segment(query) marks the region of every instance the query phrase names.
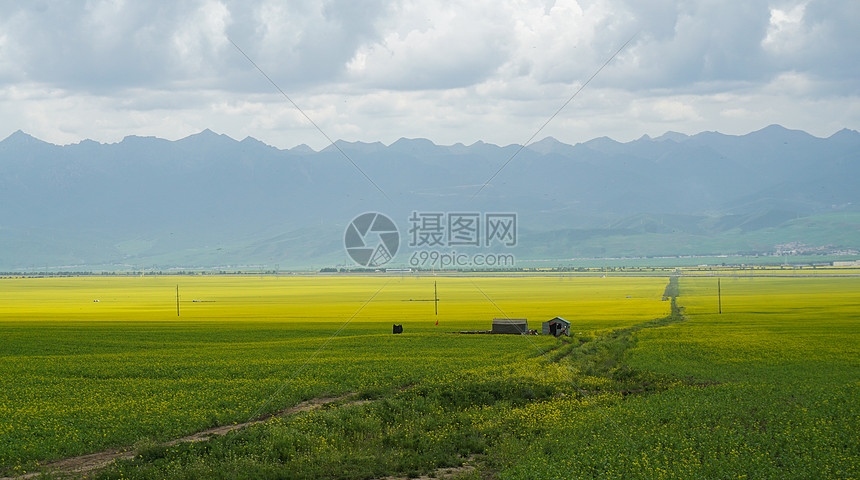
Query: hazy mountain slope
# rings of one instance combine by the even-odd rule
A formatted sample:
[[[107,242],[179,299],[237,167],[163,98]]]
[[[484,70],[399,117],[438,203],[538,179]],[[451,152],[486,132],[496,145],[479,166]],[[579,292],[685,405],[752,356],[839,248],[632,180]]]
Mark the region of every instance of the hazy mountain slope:
[[[385,211],[405,230],[410,212],[517,212],[523,236],[517,253],[527,258],[546,254],[563,259],[580,250],[608,256],[654,248],[634,248],[623,242],[642,235],[663,235],[666,251],[676,248],[689,251],[751,248],[781,241],[779,233],[814,227],[810,224],[788,224],[803,216],[856,211],[860,201],[860,133],[846,129],[824,139],[774,125],[740,137],[707,132],[691,136],[673,133],[621,144],[605,137],[573,146],[548,138],[526,147],[475,197],[475,193],[520,147],[485,144],[441,146],[424,139],[402,139],[390,145],[337,141],[348,160],[333,145],[317,153],[304,146],[282,151],[251,138],[240,141],[207,130],[177,141],[132,136],[112,145],[88,141],[57,147],[18,131],[0,142],[0,268],[113,263],[189,265],[217,265],[247,262],[305,266],[330,263],[343,256],[340,237],[348,221],[363,211]],[[836,245],[858,249],[851,235],[842,235],[836,227],[829,229]],[[734,237],[755,234],[765,243],[748,244]],[[734,236],[732,242],[713,243],[723,235]]]

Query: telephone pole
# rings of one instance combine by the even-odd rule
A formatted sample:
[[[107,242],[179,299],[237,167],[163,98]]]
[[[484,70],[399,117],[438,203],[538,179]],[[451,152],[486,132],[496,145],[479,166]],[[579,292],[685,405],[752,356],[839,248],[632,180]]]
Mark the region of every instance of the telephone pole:
[[[718,313],[721,314],[721,287],[720,280],[718,277]]]
[[[437,291],[437,283],[438,282],[434,281],[434,309],[435,315],[438,315],[438,300],[439,302]]]

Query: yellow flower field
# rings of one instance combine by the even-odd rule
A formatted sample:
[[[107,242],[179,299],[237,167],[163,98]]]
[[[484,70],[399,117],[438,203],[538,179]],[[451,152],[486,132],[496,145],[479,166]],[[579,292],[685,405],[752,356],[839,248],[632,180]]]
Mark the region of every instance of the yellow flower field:
[[[532,329],[556,315],[569,319],[578,333],[631,325],[668,314],[669,302],[661,301],[665,278],[459,278],[455,277],[297,276],[272,277],[183,276],[40,278],[0,279],[0,381],[0,468],[31,468],[37,462],[119,446],[128,446],[144,439],[169,439],[215,425],[247,420],[251,416],[283,408],[315,396],[353,391],[374,392],[443,377],[450,372],[491,368],[533,356],[557,340],[543,337],[452,335],[448,331],[489,329],[493,317],[528,318]],[[436,282],[440,312],[436,317],[431,300]],[[404,324],[405,335],[391,336],[392,323]],[[176,311],[176,287],[180,293],[179,316]]]
[[[728,277],[718,278],[697,273],[679,278],[616,276],[350,276],[175,276],[0,279],[0,474],[15,474],[39,468],[44,461],[115,447],[132,448],[138,455],[96,474],[100,480],[127,478],[327,478],[360,479],[426,475],[470,461],[477,469],[460,473],[459,479],[631,479],[677,478],[838,479],[860,478],[860,403],[860,277]],[[159,443],[213,426],[245,421],[313,398],[351,393],[365,402],[281,417],[205,442],[164,446]],[[457,335],[452,331],[489,329],[493,317],[528,318],[530,329],[557,315],[572,321],[572,338],[510,335]],[[391,335],[393,323],[404,324],[404,335]],[[662,301],[663,293],[678,291],[675,301]],[[438,316],[434,314],[434,281],[438,291]],[[176,286],[180,292],[180,316],[176,314]]]

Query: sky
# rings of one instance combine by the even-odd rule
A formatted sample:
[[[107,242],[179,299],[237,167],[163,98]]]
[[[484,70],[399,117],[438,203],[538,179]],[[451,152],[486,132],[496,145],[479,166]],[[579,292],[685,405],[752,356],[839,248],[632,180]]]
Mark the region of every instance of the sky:
[[[240,140],[249,136],[283,149],[305,144],[317,150],[330,144],[327,138],[390,144],[401,137],[429,139],[438,144],[485,142],[506,145],[552,136],[570,145],[604,135],[623,142],[673,131],[689,134],[707,131],[741,135],[776,123],[824,138],[843,128],[860,130],[860,5],[857,0],[648,1],[632,0],[438,0],[224,1],[212,0],[142,1],[0,1],[0,139],[18,130],[59,145],[88,139],[111,144],[129,135],[154,136],[174,140],[208,129]],[[605,68],[575,94],[611,58]]]

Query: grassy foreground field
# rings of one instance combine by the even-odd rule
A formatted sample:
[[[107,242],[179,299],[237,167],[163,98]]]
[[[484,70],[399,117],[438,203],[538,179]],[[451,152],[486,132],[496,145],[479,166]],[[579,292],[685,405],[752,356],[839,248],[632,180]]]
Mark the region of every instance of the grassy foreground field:
[[[522,447],[524,454],[513,460],[501,460],[506,478],[761,478],[785,479],[858,478],[860,474],[860,405],[860,278],[754,278],[722,279],[722,314],[718,314],[716,279],[681,278],[678,302],[686,307],[686,321],[637,331],[632,346],[622,355],[624,364],[639,378],[656,377],[674,383],[658,393],[643,395],[538,423],[546,429],[529,441],[511,441],[510,454]]]
[[[431,302],[408,300],[433,299],[433,278],[199,277],[0,279],[0,329],[4,341],[0,345],[0,468],[21,472],[42,461],[155,439],[164,440],[216,425],[237,422],[317,396],[356,392],[371,397],[406,385],[473,369],[496,369],[514,363],[557,341],[540,337],[458,336],[442,332],[464,329],[488,329],[493,317],[529,317],[534,323],[558,315],[578,317],[584,330],[607,328],[665,315],[669,304],[660,301],[665,279],[605,279],[601,282],[577,279],[438,279],[439,326]],[[403,323],[406,335],[391,336],[391,324]],[[180,287],[180,316],[176,316],[176,284]]]
[[[115,447],[134,447],[139,455],[98,473],[99,478],[377,478],[389,475],[416,475],[467,462],[478,468],[458,474],[466,478],[857,478],[860,472],[857,400],[860,396],[860,278],[723,278],[723,315],[716,315],[715,278],[680,278],[677,304],[687,307],[685,319],[662,298],[668,278],[438,278],[439,317],[433,311],[432,297],[434,278],[424,277],[154,277],[114,279],[108,278],[2,279],[0,293],[0,474],[20,474],[50,460]],[[312,398],[350,393],[368,402],[285,416],[202,443],[162,447],[161,442],[216,425],[241,422]],[[529,318],[531,328],[558,314],[574,322],[574,342],[527,336],[451,335],[452,330],[487,329],[493,317]],[[390,335],[391,323],[403,323],[404,335]],[[180,283],[180,317],[176,316],[175,284]]]

